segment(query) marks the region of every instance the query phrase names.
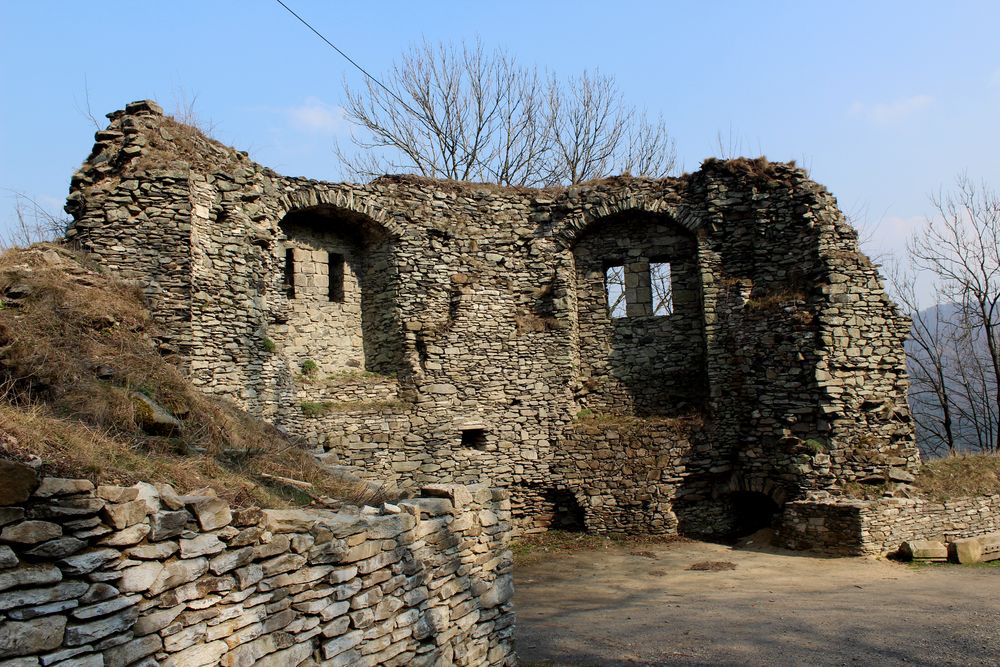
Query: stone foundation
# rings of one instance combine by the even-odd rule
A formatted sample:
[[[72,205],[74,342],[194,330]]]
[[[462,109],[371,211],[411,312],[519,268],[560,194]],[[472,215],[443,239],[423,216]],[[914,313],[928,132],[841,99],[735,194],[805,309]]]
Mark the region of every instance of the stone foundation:
[[[896,551],[905,540],[934,540],[945,542],[982,535],[1000,530],[1000,495],[954,499],[943,503],[920,499],[887,498],[874,501],[854,501],[842,499],[800,500],[786,504],[777,543],[788,548],[813,550],[834,555],[882,555]]]
[[[48,665],[101,666],[235,666],[513,665],[509,494],[479,486],[441,486],[426,490],[427,496],[372,511],[231,509],[223,500],[209,496],[178,496],[165,486],[95,487],[88,481],[47,478],[23,506],[0,507],[0,660],[3,667]]]

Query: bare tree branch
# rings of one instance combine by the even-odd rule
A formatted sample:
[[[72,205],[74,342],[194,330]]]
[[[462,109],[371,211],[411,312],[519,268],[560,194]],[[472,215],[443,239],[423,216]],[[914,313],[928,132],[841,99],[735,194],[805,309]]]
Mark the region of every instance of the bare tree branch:
[[[504,50],[487,51],[481,43],[455,45],[422,43],[406,52],[384,79],[386,89],[369,79],[358,89],[345,84],[345,112],[358,129],[351,138],[358,151],[352,154],[339,145],[336,152],[353,178],[369,178],[385,173],[417,173],[428,177],[495,182],[503,185],[532,186],[579,182],[624,171],[637,175],[660,177],[672,172],[676,163],[674,144],[662,119],[652,122],[624,103],[613,79],[595,72],[564,82],[553,76],[541,80],[536,70],[521,66]]]

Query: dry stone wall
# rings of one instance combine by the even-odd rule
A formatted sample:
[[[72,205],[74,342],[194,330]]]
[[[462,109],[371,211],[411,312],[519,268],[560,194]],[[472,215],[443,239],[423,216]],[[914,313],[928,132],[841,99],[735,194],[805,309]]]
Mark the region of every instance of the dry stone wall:
[[[905,482],[919,463],[905,401],[904,318],[894,309],[831,195],[796,167],[759,161],[708,161],[694,174],[663,180],[620,178],[540,191],[386,176],[366,185],[326,183],[279,175],[163,116],[154,103],[138,102],[115,114],[72,184],[68,207],[75,221],[67,236],[100,263],[141,285],[166,329],[164,345],[204,391],[221,394],[321,449],[324,456],[371,478],[413,487],[432,482],[482,483],[511,489],[515,530],[544,529],[558,519],[580,515],[589,529],[693,530],[720,533],[731,529],[733,490],[763,494],[779,504],[819,489],[836,494],[842,482]],[[610,265],[624,267],[626,318],[610,316],[601,276]],[[673,312],[653,312],[651,264],[670,264]],[[582,420],[633,419],[629,438],[583,437]],[[331,301],[323,254],[344,256],[343,302]],[[683,438],[662,429],[662,417],[697,424]],[[656,466],[620,464],[641,452],[656,452]],[[588,453],[610,451],[603,464]],[[615,476],[622,491],[606,492]]]
[[[896,551],[904,541],[927,540],[946,542],[993,533],[1000,530],[1000,495],[961,498],[940,502],[916,498],[886,498],[875,501],[848,500],[829,498],[816,500],[806,499],[791,503],[786,507],[779,535],[780,542],[789,548],[814,550],[839,555],[882,555]]]
[[[87,480],[45,478],[26,502],[0,508],[0,664],[6,666],[223,666],[513,665],[509,493],[480,486],[438,486],[426,490],[427,496],[381,507],[350,511],[233,509],[216,496],[179,496],[166,486],[96,487]]]

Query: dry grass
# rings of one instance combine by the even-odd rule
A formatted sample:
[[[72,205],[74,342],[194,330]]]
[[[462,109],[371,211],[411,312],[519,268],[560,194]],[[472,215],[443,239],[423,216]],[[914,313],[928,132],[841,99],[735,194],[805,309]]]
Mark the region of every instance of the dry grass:
[[[914,485],[922,496],[932,500],[941,501],[965,497],[1000,494],[1000,456],[993,454],[968,454],[948,457],[927,462],[921,467]]]
[[[158,131],[145,131],[147,144],[139,158],[129,165],[129,171],[168,169],[182,169],[189,167],[206,173],[221,172],[231,173],[240,167],[246,156],[208,136],[206,132],[191,123],[165,116],[161,121]]]
[[[693,571],[707,571],[712,572],[734,570],[737,568],[736,564],[729,561],[702,561],[691,564],[687,569]]]
[[[275,506],[311,500],[306,494],[260,478],[263,473],[312,483],[311,496],[370,502],[368,484],[332,479],[307,451],[296,445],[271,426],[218,399],[199,393],[158,349],[156,328],[137,291],[89,269],[84,259],[59,246],[41,245],[0,254],[0,456],[22,459],[38,456],[51,474],[87,477],[97,482],[167,481],[183,492],[207,485],[238,505],[252,502]],[[142,404],[133,397],[141,392],[179,419],[179,428],[158,435],[146,422]]]
[[[558,530],[550,530],[546,532],[522,536],[512,542],[515,565],[523,565],[570,553],[630,548],[633,555],[656,558],[650,551],[635,550],[635,546],[665,544],[687,541],[686,538],[674,535],[597,535],[588,533]]]
[[[807,294],[802,290],[792,289],[763,293],[752,296],[746,303],[747,309],[754,311],[775,311],[782,308],[787,305],[800,303],[807,300]]]

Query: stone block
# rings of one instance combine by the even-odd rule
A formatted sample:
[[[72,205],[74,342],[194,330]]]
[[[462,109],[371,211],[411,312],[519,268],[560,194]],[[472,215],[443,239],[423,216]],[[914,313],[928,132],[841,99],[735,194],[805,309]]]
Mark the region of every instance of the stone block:
[[[0,532],[0,541],[22,544],[36,544],[62,536],[62,527],[57,524],[45,521],[30,520],[6,526]]]
[[[147,514],[148,507],[145,500],[138,499],[118,504],[112,503],[107,503],[103,509],[103,513],[109,524],[117,530],[121,530],[139,523],[144,520]]]
[[[40,483],[36,471],[29,466],[18,462],[0,459],[0,479],[4,480],[0,488],[0,506],[18,505],[24,503],[36,491]]]
[[[917,561],[945,562],[948,558],[948,547],[942,542],[930,540],[911,540],[902,543],[899,549],[900,555],[906,559]]]
[[[19,567],[0,571],[0,591],[16,587],[38,586],[60,582],[63,577],[62,571],[53,564],[40,564],[38,565],[23,565]]]
[[[151,531],[149,537],[152,541],[159,541],[167,538],[176,536],[182,533],[187,523],[193,517],[185,510],[179,510],[175,511],[159,511],[154,514],[151,519]]]
[[[40,653],[59,648],[62,644],[67,623],[67,619],[63,616],[48,616],[24,622],[15,621],[0,623],[0,658],[14,657]]]
[[[88,493],[95,490],[94,484],[88,480],[82,479],[69,479],[45,477],[34,494],[37,497],[48,498],[56,496],[61,496]]]
[[[209,531],[218,529],[230,524],[232,520],[232,515],[228,503],[222,499],[216,497],[201,499],[188,504],[188,506],[194,514],[199,524],[203,530]]]
[[[974,537],[955,541],[948,545],[951,558],[958,563],[963,564],[977,563],[982,561],[983,550],[982,545],[979,539]]]
[[[166,565],[148,589],[149,595],[157,595],[167,590],[193,581],[205,573],[208,568],[208,562],[205,557],[174,561]]]

